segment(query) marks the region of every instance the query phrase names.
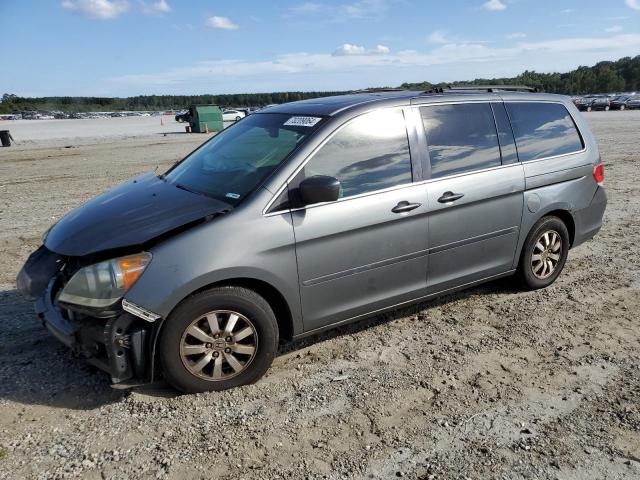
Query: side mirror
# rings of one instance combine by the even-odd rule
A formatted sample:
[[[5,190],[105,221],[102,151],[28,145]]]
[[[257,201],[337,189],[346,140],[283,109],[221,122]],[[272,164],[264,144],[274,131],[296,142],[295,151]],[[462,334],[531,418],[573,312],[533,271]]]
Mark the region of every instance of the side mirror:
[[[299,186],[299,191],[300,197],[305,205],[334,201],[338,199],[340,190],[340,181],[333,177],[321,175],[317,175],[304,179]]]

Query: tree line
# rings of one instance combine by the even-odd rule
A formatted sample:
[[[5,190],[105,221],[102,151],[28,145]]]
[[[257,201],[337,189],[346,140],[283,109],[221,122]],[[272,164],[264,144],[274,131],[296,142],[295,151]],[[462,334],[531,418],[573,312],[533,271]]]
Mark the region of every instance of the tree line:
[[[427,82],[402,84],[400,88],[429,90],[433,88],[445,88],[449,86],[472,85],[524,85],[536,88],[540,91],[570,95],[578,95],[630,91],[640,91],[640,55],[633,57],[625,57],[615,61],[602,61],[591,67],[581,66],[574,70],[566,73],[540,73],[533,71],[526,71],[516,77],[508,78],[476,79],[472,81],[459,81],[451,83],[442,83],[434,84]]]
[[[101,97],[47,97],[27,98],[5,93],[0,101],[0,113],[16,113],[24,111],[61,111],[68,112],[117,111],[142,111],[183,109],[192,104],[215,104],[226,107],[253,107],[348,93],[348,91],[304,92],[249,93],[216,95],[144,95],[123,98]],[[508,78],[476,79],[472,81],[462,81],[434,84],[427,81],[416,83],[403,83],[400,88],[414,90],[426,90],[451,86],[488,84],[495,85],[515,84],[536,87],[541,91],[571,95],[603,92],[640,91],[640,56],[625,57],[615,61],[602,61],[591,67],[583,66],[566,73],[540,73],[533,71],[526,71],[516,77]]]

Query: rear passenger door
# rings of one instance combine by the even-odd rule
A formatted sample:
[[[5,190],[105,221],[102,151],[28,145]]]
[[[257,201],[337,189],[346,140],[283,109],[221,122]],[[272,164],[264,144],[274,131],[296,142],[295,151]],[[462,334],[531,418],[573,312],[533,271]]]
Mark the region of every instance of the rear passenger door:
[[[512,269],[519,234],[523,205],[524,177],[522,165],[518,162],[514,139],[503,102],[477,102],[473,103],[438,104],[419,107],[426,136],[428,157],[422,169],[430,175],[427,183],[428,223],[428,290],[433,293],[503,273]]]

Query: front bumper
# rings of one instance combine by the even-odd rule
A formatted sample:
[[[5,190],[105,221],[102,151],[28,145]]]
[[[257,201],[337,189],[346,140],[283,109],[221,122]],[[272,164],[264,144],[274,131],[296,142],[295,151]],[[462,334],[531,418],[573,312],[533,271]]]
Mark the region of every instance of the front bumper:
[[[85,359],[91,364],[108,373],[113,383],[141,384],[151,382],[153,375],[151,348],[151,340],[155,335],[155,326],[128,313],[121,312],[104,319],[79,313],[59,305],[55,302],[56,292],[60,289],[57,279],[52,279],[45,292],[35,303],[35,309],[38,316],[54,337],[67,346],[78,356]]]

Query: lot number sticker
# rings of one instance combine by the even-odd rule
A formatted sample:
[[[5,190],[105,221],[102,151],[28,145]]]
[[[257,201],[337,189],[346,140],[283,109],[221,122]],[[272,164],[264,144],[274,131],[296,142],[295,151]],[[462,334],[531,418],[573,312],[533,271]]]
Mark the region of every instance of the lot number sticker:
[[[313,127],[322,119],[319,117],[299,116],[295,116],[287,120],[284,124],[286,126],[292,126]]]

